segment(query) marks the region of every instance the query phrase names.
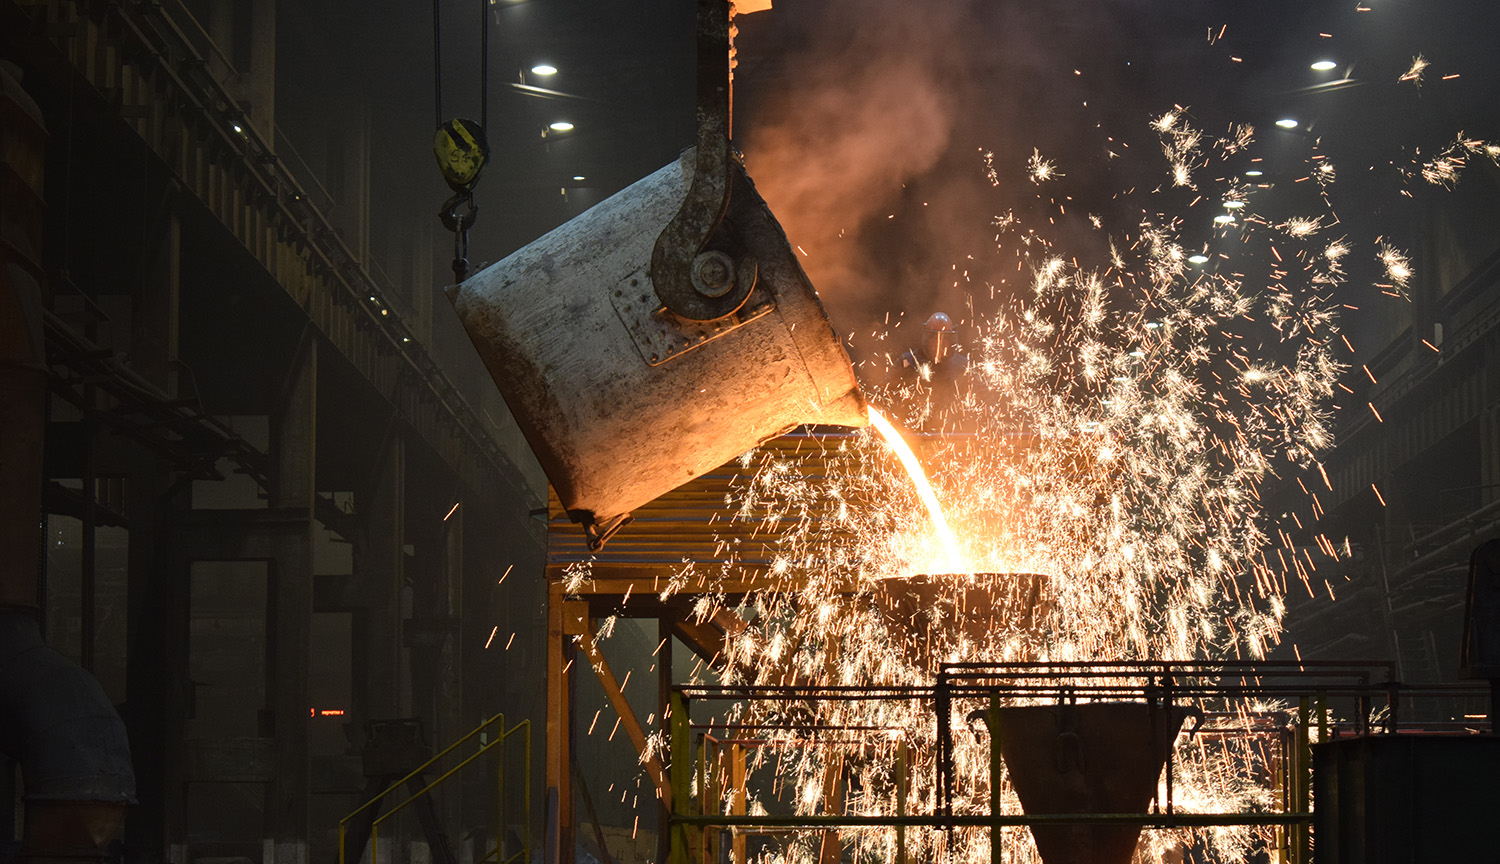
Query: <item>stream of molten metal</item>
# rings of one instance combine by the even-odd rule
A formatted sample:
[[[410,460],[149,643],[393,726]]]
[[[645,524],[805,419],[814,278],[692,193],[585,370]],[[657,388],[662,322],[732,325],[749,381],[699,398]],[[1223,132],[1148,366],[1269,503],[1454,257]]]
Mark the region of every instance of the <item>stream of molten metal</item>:
[[[868,413],[872,423],[890,446],[909,475],[929,513],[935,529],[943,546],[947,573],[968,573],[969,569],[960,550],[954,534],[922,466],[914,453],[893,425],[876,409],[869,407]]]

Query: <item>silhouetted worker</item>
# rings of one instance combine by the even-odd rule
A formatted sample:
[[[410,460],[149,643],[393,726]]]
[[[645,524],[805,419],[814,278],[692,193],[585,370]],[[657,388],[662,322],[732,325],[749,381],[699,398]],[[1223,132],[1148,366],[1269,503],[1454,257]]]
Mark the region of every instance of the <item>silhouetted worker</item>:
[[[934,312],[924,324],[923,340],[920,346],[901,355],[899,365],[902,376],[936,384],[958,379],[967,367],[969,358],[954,348],[955,328],[949,316],[941,312]]]
[[[949,316],[937,311],[924,322],[922,344],[901,354],[895,370],[904,387],[912,387],[924,404],[909,419],[924,431],[952,430],[963,425],[961,418],[951,415],[950,409],[968,386],[964,376],[970,360],[955,346],[955,328]]]

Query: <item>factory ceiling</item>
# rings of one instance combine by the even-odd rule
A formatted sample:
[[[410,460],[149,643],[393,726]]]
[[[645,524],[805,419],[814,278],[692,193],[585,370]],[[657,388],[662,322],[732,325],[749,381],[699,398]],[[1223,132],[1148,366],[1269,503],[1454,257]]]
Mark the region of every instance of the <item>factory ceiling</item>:
[[[808,267],[842,331],[859,331],[889,313],[925,314],[932,305],[961,306],[946,274],[955,262],[994,254],[992,217],[1008,209],[1044,215],[1060,196],[1128,229],[1164,176],[1152,120],[1176,108],[1208,134],[1223,135],[1234,123],[1254,126],[1258,176],[1293,208],[1310,187],[1293,185],[1314,147],[1339,166],[1349,232],[1399,236],[1416,216],[1394,167],[1437,154],[1460,132],[1483,140],[1500,137],[1493,105],[1500,65],[1486,38],[1500,22],[1500,8],[1475,0],[1221,3],[1071,0],[1059,3],[820,0],[785,3],[739,20],[735,137],[759,186],[808,258]],[[693,139],[691,4],[658,0],[620,4],[562,0],[497,0],[489,5],[489,116],[495,157],[477,196],[484,213],[473,240],[477,260],[494,260],[670,160]],[[347,71],[363,81],[416,200],[443,198],[424,134],[433,116],[432,8],[425,4],[327,2],[289,8],[280,25],[298,40],[359,40],[364,68]],[[476,4],[441,0],[445,112],[478,115],[479,47]],[[858,287],[819,272],[819,259],[851,247],[862,263]],[[1066,224],[1056,226],[1058,240],[1091,255],[1102,251],[1101,232]],[[1035,151],[1062,174],[1044,191],[1027,182],[1027,162]],[[1184,235],[1207,240],[1214,228],[1206,215]],[[992,153],[997,186],[987,183],[983,153]]]

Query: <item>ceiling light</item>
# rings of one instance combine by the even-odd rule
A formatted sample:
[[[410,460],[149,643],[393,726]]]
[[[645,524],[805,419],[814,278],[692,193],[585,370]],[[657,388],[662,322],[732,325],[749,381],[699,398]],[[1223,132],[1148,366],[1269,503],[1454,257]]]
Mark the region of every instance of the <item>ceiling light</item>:
[[[1336,68],[1338,64],[1334,61],[1324,59],[1311,64],[1311,69],[1318,71],[1328,71]]]
[[[540,76],[551,76],[558,72],[557,68],[549,64],[544,63],[533,66],[530,71],[534,74]]]
[[[1187,259],[1190,263],[1197,264],[1202,264],[1209,261],[1209,257],[1201,253],[1199,254],[1194,254]]]
[[[1220,224],[1228,224],[1234,222],[1234,216],[1227,214],[1221,214],[1214,217],[1214,222]]]
[[[1240,209],[1245,206],[1245,202],[1241,200],[1229,200],[1224,202],[1224,207],[1227,209]]]
[[[573,130],[575,127],[573,123],[566,121],[558,121],[550,123],[549,127],[552,131],[565,132]]]
[[[1276,121],[1276,125],[1284,129],[1292,129],[1297,128],[1300,124],[1296,119],[1290,118],[1284,118]]]
[[[587,178],[583,175],[575,175],[571,178],[575,181],[583,181]]]
[[[1263,175],[1263,171],[1256,169],[1251,169],[1244,172],[1246,177],[1259,177]]]

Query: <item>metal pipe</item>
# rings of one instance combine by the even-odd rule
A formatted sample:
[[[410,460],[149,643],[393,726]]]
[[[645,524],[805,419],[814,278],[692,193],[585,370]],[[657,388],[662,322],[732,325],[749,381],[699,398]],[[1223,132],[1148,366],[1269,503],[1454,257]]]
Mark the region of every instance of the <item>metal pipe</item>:
[[[1137,824],[1153,828],[1192,827],[1243,825],[1265,826],[1310,824],[1313,818],[1312,812],[1273,813],[1243,812],[1238,813],[1190,814],[1080,813],[1070,814],[1000,815],[978,814],[946,816],[941,814],[922,816],[861,816],[831,815],[779,816],[685,815],[672,817],[672,824],[688,826],[765,827],[824,829],[831,827],[880,827],[907,826],[941,828],[951,826],[959,827],[1016,826],[1067,824]]]

